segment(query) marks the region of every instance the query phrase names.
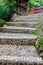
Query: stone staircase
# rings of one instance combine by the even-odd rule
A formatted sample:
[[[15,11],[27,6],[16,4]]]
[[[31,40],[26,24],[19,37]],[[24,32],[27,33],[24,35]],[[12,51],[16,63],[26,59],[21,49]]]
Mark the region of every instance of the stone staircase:
[[[16,17],[15,20],[14,17],[12,18],[13,21],[11,22],[7,22],[6,25],[3,26],[3,27],[0,27],[0,65],[43,65],[43,62],[42,62],[43,61],[41,57],[40,58],[35,47],[35,44],[38,38],[36,35],[34,35],[34,32],[36,32],[36,28],[35,28],[35,25],[38,25],[37,20],[39,20],[42,15],[42,14],[39,15],[39,14],[36,15],[36,14],[33,15],[33,14],[31,14],[26,16],[18,16],[18,17]],[[32,20],[34,20],[32,21]],[[30,21],[29,21],[30,20]],[[14,22],[15,21],[15,22]]]

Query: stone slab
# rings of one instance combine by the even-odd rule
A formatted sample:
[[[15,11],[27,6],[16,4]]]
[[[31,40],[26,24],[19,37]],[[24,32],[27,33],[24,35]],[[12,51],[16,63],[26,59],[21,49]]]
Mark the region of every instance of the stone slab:
[[[31,22],[35,21],[33,22],[40,20],[40,21],[43,20],[43,18],[37,18],[33,19],[29,18],[30,19],[22,18],[17,18],[13,20],[16,21],[30,21],[28,22],[33,21]]]
[[[36,41],[38,37],[32,34],[28,34],[16,33],[11,34],[13,33],[0,33],[0,43],[4,43],[7,44],[5,43],[10,44],[8,43],[12,44],[10,43],[15,44],[35,44]]]
[[[35,21],[34,20],[36,21],[41,20],[39,21],[43,21],[43,15],[40,16],[39,14],[37,18],[37,16],[31,17],[31,15],[26,17],[24,16],[20,16],[15,19],[16,20],[12,19],[15,21],[33,21],[31,20]]]
[[[8,62],[2,62],[4,63],[0,62],[0,65],[6,65],[4,64],[9,65],[43,65],[43,63],[22,63],[18,62],[20,63],[16,62],[12,62],[14,63]]]
[[[5,27],[0,27],[0,32],[4,32],[15,33],[32,33],[36,32],[36,28],[34,28],[24,27],[12,26],[3,26]]]
[[[17,16],[14,18],[14,16],[12,17],[12,19],[11,19],[12,21],[29,21],[30,22],[31,21],[43,20],[42,16],[43,16],[43,13],[38,13],[38,14],[29,14],[29,15],[25,15],[24,17],[22,14],[21,16]],[[14,14],[15,15],[15,14]],[[41,19],[42,18],[42,19]]]
[[[19,18],[17,19],[22,19],[20,18],[25,19],[40,19],[41,16],[43,16],[43,13],[39,13],[41,14],[31,14],[23,16],[21,15],[22,16],[17,16],[16,19]],[[12,18],[14,21],[14,16]]]
[[[31,15],[25,16],[20,16],[16,17],[15,21],[16,20],[38,20],[42,19],[43,21],[42,15],[43,17],[43,14],[39,15],[38,16],[36,15],[35,14],[33,18],[33,14],[31,17]]]
[[[7,22],[6,25],[9,26],[15,26],[26,27],[33,27],[31,28],[35,27],[35,25],[39,24],[36,22],[29,22],[25,21],[27,22],[21,21],[23,22],[19,21],[21,22]]]
[[[2,61],[15,62],[20,62],[33,63],[31,62],[37,63],[41,63],[42,62],[42,58],[38,56],[36,50],[34,46],[22,45],[0,45],[0,61],[4,62]]]
[[[39,17],[43,16],[43,13],[37,13],[39,14],[35,14],[23,15],[25,16],[22,15],[17,17]]]
[[[20,15],[13,14],[13,17],[16,15],[16,17],[23,17],[21,16],[28,17],[38,17],[43,16],[43,13],[39,13],[35,14],[34,12],[34,14],[22,15]]]

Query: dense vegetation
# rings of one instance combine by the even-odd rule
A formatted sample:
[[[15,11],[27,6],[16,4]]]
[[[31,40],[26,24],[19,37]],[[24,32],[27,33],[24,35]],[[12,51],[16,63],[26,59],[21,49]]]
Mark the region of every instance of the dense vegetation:
[[[30,0],[29,2],[29,6],[31,10],[32,10],[38,7],[43,8],[43,0]]]
[[[16,11],[15,5],[16,7],[16,1],[14,0],[0,0],[0,18],[6,20],[7,21],[12,15],[12,13]]]

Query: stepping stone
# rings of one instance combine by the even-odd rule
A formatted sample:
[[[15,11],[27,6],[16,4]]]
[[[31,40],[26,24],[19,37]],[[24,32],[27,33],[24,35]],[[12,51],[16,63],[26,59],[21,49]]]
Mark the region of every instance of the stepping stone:
[[[33,27],[31,28],[35,27],[35,25],[39,24],[36,22],[27,22],[21,21],[23,22],[7,22],[6,25],[9,26],[15,26],[26,27]]]
[[[3,43],[7,44],[5,43],[10,44],[24,44],[22,45],[26,44],[29,44],[34,45],[38,37],[32,34],[28,34],[18,33],[12,33],[14,34],[10,33],[0,33],[0,44]]]
[[[12,26],[3,26],[5,27],[0,27],[0,32],[4,32],[15,33],[32,33],[36,32],[36,28],[34,28],[24,27]]]
[[[3,61],[6,62],[6,61],[9,62],[17,62],[20,63],[18,62],[25,63],[42,63],[42,58],[38,56],[36,50],[34,46],[22,45],[5,45],[7,44],[3,45],[1,43],[0,48],[0,61],[3,62]]]

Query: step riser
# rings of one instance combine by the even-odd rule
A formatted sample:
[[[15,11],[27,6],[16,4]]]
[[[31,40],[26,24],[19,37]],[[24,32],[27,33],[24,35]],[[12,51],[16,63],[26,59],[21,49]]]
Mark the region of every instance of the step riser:
[[[19,44],[26,45],[24,44],[29,45],[27,44],[32,45],[34,45],[36,41],[37,40],[25,40],[27,39],[23,40],[24,39],[20,40],[22,39],[17,40],[19,39],[0,39],[0,44]]]
[[[33,20],[31,19],[35,20],[39,20],[41,17],[42,15],[43,17],[43,13],[41,14],[32,14],[25,16],[21,16],[15,17],[15,20],[14,19],[14,15],[12,18],[13,21],[18,20],[21,20],[19,19],[24,20],[22,19],[26,20],[30,20],[28,19]]]
[[[35,27],[36,24],[30,24],[26,23],[28,24],[24,23],[23,24],[21,23],[8,23],[5,25],[12,26],[18,26],[23,27],[21,26],[26,27],[33,27],[31,28]]]
[[[6,65],[4,64],[9,65],[22,65],[20,64],[25,65],[36,65],[34,64],[39,65],[43,65],[43,64],[39,63],[16,63],[12,62],[14,63],[8,62],[1,62],[0,65]]]
[[[35,41],[39,38],[38,37],[32,34],[28,34],[18,33],[12,33],[14,34],[10,33],[0,33],[0,44],[2,42],[3,43],[7,43],[20,44],[34,44],[34,42],[37,42]]]
[[[38,20],[43,21],[43,19],[36,19],[30,20],[32,19],[27,20],[23,19],[24,20],[21,19],[17,19],[19,20],[11,20],[15,22],[16,21],[17,22],[21,22],[19,21],[24,22],[22,21],[27,22],[25,21],[30,22],[37,22]]]
[[[12,20],[15,22],[36,22],[38,20]]]
[[[43,15],[38,16],[34,15],[35,16],[31,15],[33,16],[29,15],[31,16],[27,15],[29,16],[19,16],[15,18],[18,19],[38,19]],[[12,19],[13,19],[13,18],[12,17]]]
[[[25,19],[27,18],[23,19],[25,18],[18,19],[20,18],[16,19],[16,22],[18,20],[19,22],[19,20],[23,21],[21,20],[26,21],[30,21],[28,20],[32,21],[33,20],[34,21],[35,19],[35,21],[39,20],[43,20],[43,18],[39,19],[41,18],[36,19],[38,18],[32,19],[31,18]]]
[[[16,17],[19,18],[24,18],[22,17],[27,18],[41,18],[39,17],[43,16],[43,13],[39,13],[41,14],[30,14],[25,16],[25,14],[23,17],[23,15]]]
[[[29,30],[17,29],[6,29],[8,28],[4,29],[6,28],[1,29],[0,27],[0,32],[5,32],[9,33],[7,32],[12,33],[30,33],[28,34],[36,32],[36,30],[31,30],[27,29]]]
[[[26,27],[30,27],[34,28],[36,26],[34,25],[27,25],[23,24],[25,25],[19,24],[21,25],[17,24],[7,24],[7,26],[15,26]]]
[[[27,18],[21,17],[23,18],[18,18],[15,20],[36,20],[34,19],[39,20],[39,18],[33,18],[35,17],[31,18]]]

